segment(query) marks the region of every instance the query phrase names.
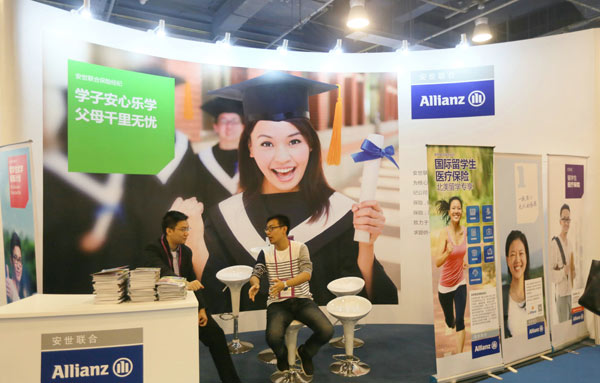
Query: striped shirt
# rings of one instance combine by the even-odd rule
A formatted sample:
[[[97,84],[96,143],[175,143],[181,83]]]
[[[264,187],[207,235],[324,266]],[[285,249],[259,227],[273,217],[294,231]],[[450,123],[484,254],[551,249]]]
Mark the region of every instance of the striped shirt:
[[[312,275],[312,264],[307,246],[300,242],[290,241],[288,248],[281,250],[276,250],[275,246],[271,246],[264,252],[262,250],[257,259],[252,275],[260,279],[266,273],[269,280],[269,289],[275,284],[271,281],[275,278],[284,281],[296,277],[299,273],[306,272]],[[267,302],[267,306],[275,302],[280,302],[292,297],[297,298],[306,298],[313,299],[308,281],[282,291],[276,296],[269,295]]]

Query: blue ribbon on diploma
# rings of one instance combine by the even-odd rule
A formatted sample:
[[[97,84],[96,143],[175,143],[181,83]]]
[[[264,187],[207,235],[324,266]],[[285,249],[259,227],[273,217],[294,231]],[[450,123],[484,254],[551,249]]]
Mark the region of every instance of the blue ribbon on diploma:
[[[388,159],[399,169],[398,165],[392,156],[395,154],[393,146],[391,144],[383,149],[379,147],[367,139],[365,139],[361,146],[362,152],[351,154],[354,162],[361,162],[366,161],[373,160],[384,157]]]

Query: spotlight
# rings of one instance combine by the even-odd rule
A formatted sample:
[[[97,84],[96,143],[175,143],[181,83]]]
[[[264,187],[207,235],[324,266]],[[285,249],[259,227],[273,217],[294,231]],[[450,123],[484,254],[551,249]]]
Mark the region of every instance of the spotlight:
[[[92,18],[91,8],[90,4],[91,0],[83,0],[83,4],[80,8],[76,10],[72,10],[71,13],[75,14],[88,19]]]
[[[278,47],[277,46],[277,51],[284,55],[287,54],[288,48],[288,40],[286,39],[284,39],[282,45]]]
[[[369,25],[369,19],[367,13],[365,9],[365,0],[350,0],[350,10],[347,21],[346,25],[350,28],[355,29],[360,29],[365,27]]]
[[[230,32],[226,32],[224,37],[222,40],[218,40],[216,43],[216,45],[225,47],[227,48],[231,46],[230,39],[231,41],[231,36]]]
[[[397,53],[401,53],[405,55],[409,53],[408,41],[406,40],[402,40],[402,44],[400,48],[396,50]]]
[[[160,19],[157,27],[153,29],[149,29],[148,32],[151,33],[155,34],[156,36],[163,37],[166,35],[165,28],[165,21],[164,19]]]
[[[328,52],[331,53],[338,54],[343,53],[342,46],[342,39],[337,39],[335,47],[331,50]]]
[[[478,43],[485,42],[491,39],[492,37],[491,31],[489,27],[487,17],[480,17],[475,20],[475,25],[474,32],[472,37],[472,41]]]
[[[464,48],[462,49],[469,47],[469,43],[468,42],[466,33],[462,33],[460,43],[455,46],[458,48]]]

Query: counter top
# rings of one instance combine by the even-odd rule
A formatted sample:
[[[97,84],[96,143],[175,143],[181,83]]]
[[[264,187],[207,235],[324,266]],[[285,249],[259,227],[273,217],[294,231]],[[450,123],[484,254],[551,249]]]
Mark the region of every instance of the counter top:
[[[90,315],[120,312],[121,313],[151,311],[197,307],[198,303],[193,292],[188,291],[186,299],[182,300],[168,301],[140,302],[134,303],[130,301],[118,304],[94,304],[94,295],[90,294],[83,295],[77,294],[36,294],[21,300],[4,306],[0,306],[0,320],[7,319],[23,318]]]

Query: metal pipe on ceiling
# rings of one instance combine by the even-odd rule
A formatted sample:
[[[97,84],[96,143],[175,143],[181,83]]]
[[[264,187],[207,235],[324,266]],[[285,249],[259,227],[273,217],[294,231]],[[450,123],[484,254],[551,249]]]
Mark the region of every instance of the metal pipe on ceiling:
[[[572,3],[580,6],[600,13],[600,9],[587,4],[580,1],[574,0],[566,0]]]
[[[422,2],[439,7],[443,8],[459,13],[466,13],[466,10],[450,6],[446,4],[440,3],[430,0],[419,0]]]
[[[520,1],[521,0],[511,0],[501,5],[487,11],[481,13],[475,16],[448,28],[436,33],[416,42],[415,45],[421,44],[426,41],[439,36],[448,32],[464,25],[472,22],[479,18],[487,15]]]
[[[265,49],[269,48],[293,31],[307,23],[312,18],[323,10],[333,2],[335,0],[328,0],[325,4],[320,7],[315,11],[305,18],[296,24],[291,28],[278,37],[273,41],[266,46]]]

